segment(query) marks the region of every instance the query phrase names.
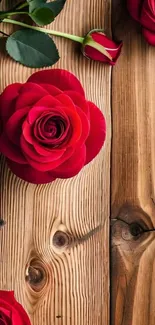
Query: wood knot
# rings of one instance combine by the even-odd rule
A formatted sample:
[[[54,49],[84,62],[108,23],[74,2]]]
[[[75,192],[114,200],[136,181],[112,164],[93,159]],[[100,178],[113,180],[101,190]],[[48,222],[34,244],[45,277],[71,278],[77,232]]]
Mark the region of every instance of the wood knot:
[[[57,254],[61,254],[65,252],[71,247],[73,242],[74,242],[74,237],[70,232],[70,231],[66,226],[66,225],[61,222],[58,218],[56,218],[53,223],[50,235],[50,248]]]
[[[53,245],[57,248],[63,248],[67,247],[70,243],[70,238],[68,234],[62,231],[56,231],[56,232],[53,237]]]
[[[129,230],[132,236],[134,237],[138,237],[142,235],[144,231],[140,224],[136,223],[131,223],[129,226]]]
[[[27,282],[28,282],[30,286],[33,290],[38,292],[38,291],[42,290],[45,285],[47,281],[47,272],[46,272],[42,261],[36,260],[31,260],[31,261],[27,267],[26,272],[26,276],[25,278]]]
[[[7,223],[2,219],[0,217],[0,229]]]
[[[31,266],[28,267],[28,272],[27,281],[31,284],[37,284],[41,282],[43,280],[44,276],[42,269],[41,269]]]
[[[128,205],[124,205],[123,208],[122,206],[113,220],[112,225],[112,241],[113,247],[122,246],[123,251],[127,251],[134,250],[134,249],[138,250],[138,249],[142,251],[146,246],[148,242],[148,241],[153,240],[153,235],[151,235],[152,228],[149,229],[149,216],[139,207]]]

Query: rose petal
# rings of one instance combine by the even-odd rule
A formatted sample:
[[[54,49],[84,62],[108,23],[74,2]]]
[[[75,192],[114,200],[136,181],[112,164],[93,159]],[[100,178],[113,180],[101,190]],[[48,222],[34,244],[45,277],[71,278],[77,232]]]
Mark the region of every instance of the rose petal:
[[[75,110],[75,106],[71,98],[67,95],[63,93],[62,93],[56,96],[57,101],[58,99],[60,103],[64,105],[60,105],[62,106],[66,106],[69,107],[74,110]]]
[[[27,120],[30,125],[32,125],[39,117],[44,116],[45,116],[45,113],[48,114],[52,113],[52,109],[51,109],[48,107],[33,107],[29,113],[28,116]],[[56,111],[56,109],[54,110],[53,108],[53,111]]]
[[[64,148],[68,148],[70,146],[74,146],[76,142],[80,139],[82,132],[82,125],[80,116],[78,114],[76,109],[74,110],[71,108],[66,106],[62,108],[64,112],[68,117],[69,118],[72,130],[72,135],[71,135],[69,140],[68,138],[66,143],[64,140],[64,143],[59,147]]]
[[[10,304],[14,303],[15,300],[14,295],[14,291],[8,291],[0,290],[0,301],[3,300],[7,302],[8,303],[12,303]]]
[[[46,138],[47,137],[42,138],[42,139],[36,136],[38,130],[36,130],[37,126],[37,120],[34,126],[34,129],[33,126],[26,120],[25,120],[22,127],[23,133],[23,135],[25,139],[29,144],[34,145],[36,143],[41,143],[41,146],[50,144],[51,142],[52,144],[52,138],[51,140]],[[41,119],[49,119],[50,113],[48,109],[46,116],[45,113],[45,111],[40,118]],[[48,151],[52,149],[48,148],[47,148]],[[39,116],[40,114],[40,109],[39,111]],[[42,109],[41,110],[42,112]],[[38,111],[37,112],[38,114]]]
[[[14,292],[12,291],[0,291],[0,310],[3,314],[4,312],[4,320],[5,320],[7,325],[11,324],[12,325],[31,325],[29,318],[24,309],[15,299],[14,296]],[[4,323],[5,325],[5,322]]]
[[[55,108],[60,106],[61,105],[59,101],[58,100],[54,98],[49,95],[44,97],[36,103],[30,111],[28,115],[28,122],[31,124],[33,124],[41,114],[41,113],[53,111]]]
[[[77,146],[80,147],[84,144],[89,135],[90,129],[90,123],[86,115],[81,109],[82,108],[76,107],[77,112],[81,120],[82,130],[81,135],[77,143]]]
[[[8,165],[12,172],[17,176],[25,181],[35,184],[44,184],[49,183],[55,180],[55,177],[52,176],[50,172],[41,172],[33,168],[29,165],[22,165],[12,162],[14,161],[8,160]]]
[[[59,89],[63,91],[66,90],[74,90],[78,92],[83,96],[85,96],[83,88],[81,84],[77,78],[71,73],[66,70],[60,69],[48,69],[50,70],[45,70],[39,71],[33,74],[28,80],[28,82],[32,82],[40,84],[44,83],[47,84],[51,84],[59,88]]]
[[[16,301],[12,309],[12,325],[17,325],[15,324],[22,325],[31,325],[30,320],[26,312],[22,306],[21,304],[20,304]]]
[[[98,31],[94,32],[96,31],[93,32],[90,34],[93,40],[97,43],[103,45],[103,46],[108,48],[111,49],[115,50],[115,49],[119,47],[120,43],[119,41],[119,43],[117,42],[118,43],[115,42],[104,34],[104,33],[99,31],[97,32]],[[110,53],[111,55],[113,54],[111,53]],[[112,51],[114,52],[116,51]],[[109,50],[108,51],[109,53]]]
[[[52,147],[52,149],[44,147],[43,145],[38,143],[35,140],[33,143],[34,148],[39,155],[47,156],[51,156],[51,154],[56,155],[58,151],[61,155],[62,152],[62,154],[67,150],[65,149],[58,149],[60,148],[53,149]]]
[[[44,96],[48,95],[48,92],[43,88],[40,85],[32,83],[26,83],[21,87],[19,96],[16,102],[15,109],[18,110],[26,106],[31,106],[33,105],[40,99]]]
[[[27,122],[29,121],[25,120],[22,126],[22,132],[23,136],[27,142],[33,145],[33,137],[32,126]]]
[[[59,101],[57,97],[58,96],[54,97],[50,95],[47,95],[43,97],[35,103],[34,107],[44,107],[48,108],[46,107],[50,108],[62,106],[60,101]]]
[[[50,149],[54,148],[58,149],[62,143],[66,142],[70,136],[70,122],[68,116],[59,108],[60,109],[55,109],[50,112],[47,112],[47,114],[42,114],[37,120],[35,124],[34,125],[34,138],[35,140],[43,145],[45,145]],[[50,133],[46,129],[50,123],[51,126],[52,124],[52,129]]]
[[[7,300],[2,298],[2,300],[0,297],[0,308],[4,308],[3,311],[5,309],[8,313],[10,310],[10,302],[7,302]],[[14,302],[12,299],[12,304],[14,304]]]
[[[86,141],[86,164],[87,164],[98,154],[102,147],[104,143],[106,134],[106,126],[105,119],[102,113],[96,105],[91,102],[89,102],[90,112],[90,132],[88,137]]]
[[[43,163],[39,163],[39,161],[33,160],[30,156],[26,155],[25,154],[28,163],[35,169],[40,171],[43,172],[50,171],[54,169],[60,165],[73,154],[74,150],[74,149],[70,147],[70,148],[67,149],[61,157],[56,160],[54,160],[50,162]]]
[[[33,159],[33,157],[28,156],[25,152],[25,156],[28,164],[36,170],[40,171],[41,172],[46,172],[51,170],[55,168],[61,164],[61,160],[57,159],[59,160],[54,160],[50,162],[46,162],[46,158],[44,162],[40,162],[39,164],[39,160],[37,161]]]
[[[4,154],[6,157],[12,160],[21,164],[25,164],[26,162],[26,160],[21,151],[20,147],[17,146],[10,141],[7,136],[5,132],[3,132],[0,137],[0,152]]]
[[[0,96],[0,116],[4,124],[5,123],[6,123],[9,117],[12,115],[15,110],[15,102],[17,98],[19,95],[19,90],[21,89],[22,85],[23,84],[17,83],[7,86],[1,95]]]
[[[74,176],[77,174],[78,174],[85,164],[86,156],[86,148],[84,144],[82,147],[75,150],[72,156],[56,169],[52,170],[52,175],[58,178],[69,178]]]
[[[27,142],[25,140],[23,136],[21,136],[21,141],[20,139],[21,146],[24,156],[29,157],[28,159],[29,161],[29,158],[35,161],[35,163],[40,164],[51,163],[58,165],[57,161],[56,164],[55,161],[56,161],[64,154],[65,150],[55,150],[51,151],[50,155],[43,155],[37,154],[39,153],[35,151],[34,147]]]
[[[153,46],[155,46],[155,33],[148,30],[144,28],[142,30],[143,35],[148,43]]]
[[[68,95],[72,100],[75,105],[76,106],[80,107],[85,113],[89,118],[89,105],[87,103],[86,99],[78,93],[75,91],[65,91],[64,94]]]
[[[22,131],[22,127],[23,119],[27,114],[30,109],[28,108],[30,107],[26,107],[24,108],[19,110],[14,113],[13,114],[8,120],[6,124],[5,131],[7,135],[11,142],[12,142],[16,145],[20,145],[20,138]]]
[[[82,131],[82,127],[81,120],[79,116],[76,111],[77,110],[74,110],[69,107],[56,107],[50,111],[50,108],[38,107],[33,107],[29,113],[28,116],[28,123],[33,124],[41,114],[43,112],[44,114],[47,110],[47,113],[58,116],[60,116],[58,115],[63,116],[70,120],[71,127],[73,132],[69,139],[67,138],[62,144],[59,148],[65,148],[69,146],[72,146],[80,139]],[[52,139],[51,142],[53,141]]]
[[[143,26],[144,27],[147,29],[153,31],[151,32],[155,32],[155,1],[144,0],[143,5],[141,12],[140,22]]]
[[[4,324],[5,325],[5,324],[8,325],[8,322],[6,322],[10,320],[7,318],[11,318],[11,311],[7,309],[4,307],[3,308],[1,303],[0,306],[0,317],[2,313],[2,315],[3,319],[2,320],[3,322],[4,316],[5,318],[5,322],[4,323],[2,322],[2,325]],[[1,316],[0,318],[0,325],[1,325]]]
[[[84,48],[84,54],[86,57],[91,59],[95,61],[98,61],[110,64],[110,65],[114,65],[115,63],[103,54],[97,50],[88,45],[87,44]]]
[[[110,60],[107,56],[100,52],[96,49],[88,45],[85,46],[84,51],[85,55],[89,58],[98,61],[110,64],[111,65],[115,65],[115,64],[117,60],[120,55],[122,46],[123,44],[122,42],[118,43],[115,43],[107,38],[104,40],[103,38],[103,43],[100,45],[103,45],[112,58],[112,60]],[[110,41],[114,44],[110,46],[112,47],[110,48],[108,44],[111,43],[108,41]],[[115,50],[114,48],[115,45]]]
[[[142,4],[142,0],[128,0],[127,2],[127,6],[129,11],[131,15],[134,19],[139,21],[140,17],[141,10]]]
[[[58,88],[50,84],[45,83],[41,84],[43,83],[39,83],[40,86],[46,90],[49,94],[49,95],[53,96],[57,96],[59,94],[63,92]]]
[[[54,108],[54,109],[38,107],[33,107],[33,108],[28,116],[28,121],[23,122],[23,135],[28,142],[33,145],[36,142],[47,146],[48,144],[48,150],[50,150],[55,147],[53,146],[57,146],[60,144],[64,141],[67,141],[69,136],[70,122],[68,117],[64,111],[63,108]],[[45,135],[43,131],[44,130],[40,130],[40,125],[41,121],[46,122],[56,116],[59,123],[59,118],[60,116],[60,121],[64,120],[66,127],[66,128],[60,137],[47,137],[45,131]],[[38,134],[41,132],[41,135]],[[31,124],[29,122],[30,120]]]

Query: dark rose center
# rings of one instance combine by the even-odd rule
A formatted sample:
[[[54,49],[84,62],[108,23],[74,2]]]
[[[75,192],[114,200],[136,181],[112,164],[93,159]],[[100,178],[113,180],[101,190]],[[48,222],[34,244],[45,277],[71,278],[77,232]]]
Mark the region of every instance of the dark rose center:
[[[50,119],[45,123],[44,127],[44,131],[47,137],[59,138],[64,133],[66,129],[65,121],[61,119],[58,118],[58,117],[54,117]]]
[[[65,142],[65,144],[70,137],[71,131],[71,129],[69,119],[62,116],[55,115],[51,116],[51,114],[45,114],[47,115],[43,115],[39,118],[37,120],[34,126],[34,134],[38,141],[45,144],[45,145],[49,145],[53,147],[53,148],[59,146],[63,143]]]
[[[0,311],[0,325],[12,325],[11,319],[8,318],[5,314]]]

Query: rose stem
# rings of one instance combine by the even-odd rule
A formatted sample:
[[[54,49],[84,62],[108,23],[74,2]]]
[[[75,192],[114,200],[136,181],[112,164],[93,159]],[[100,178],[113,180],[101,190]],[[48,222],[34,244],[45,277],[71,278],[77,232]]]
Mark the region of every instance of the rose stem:
[[[82,44],[84,40],[84,39],[85,38],[74,35],[66,33],[61,32],[48,29],[35,26],[31,26],[27,24],[14,20],[6,18],[2,20],[4,21],[2,22],[12,24],[24,27],[30,29],[42,32],[43,33],[49,34],[62,37],[72,40],[76,42],[78,42]]]
[[[19,10],[29,6],[30,5],[26,2],[24,3],[23,3],[16,7],[17,10]]]
[[[24,11],[19,11],[21,12],[14,11],[16,12],[7,12],[7,17],[15,15],[19,15],[23,14],[24,15],[28,14],[28,13]],[[6,13],[2,14],[0,14],[0,19],[2,19],[2,20],[6,17]]]

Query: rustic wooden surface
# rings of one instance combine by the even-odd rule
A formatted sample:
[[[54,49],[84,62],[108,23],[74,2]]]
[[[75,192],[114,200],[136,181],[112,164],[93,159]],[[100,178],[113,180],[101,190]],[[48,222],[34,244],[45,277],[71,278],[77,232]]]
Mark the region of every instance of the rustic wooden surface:
[[[155,164],[155,137],[154,133],[155,115],[154,105],[155,101],[155,49],[147,45],[141,35],[140,27],[132,21],[125,9],[123,0],[112,1],[112,24],[113,36],[124,41],[123,53],[112,73],[109,67],[88,61],[79,53],[77,45],[66,40],[55,39],[62,57],[57,66],[68,69],[78,76],[86,90],[87,96],[101,108],[106,117],[108,128],[106,144],[99,156],[76,177],[67,181],[57,181],[52,184],[40,186],[30,185],[18,179],[7,169],[4,159],[1,159],[1,182],[0,186],[1,198],[0,216],[8,223],[0,232],[0,289],[14,289],[17,298],[29,312],[33,325],[45,324],[82,325],[155,325],[155,265],[154,261],[155,251]],[[82,35],[93,27],[105,27],[106,32],[110,33],[111,17],[110,1],[94,0],[80,0],[77,8],[77,0],[68,0],[65,10],[54,24],[57,29]],[[15,63],[3,53],[0,59],[0,85],[1,91],[8,84],[15,81],[25,81],[33,71]],[[111,321],[109,317],[109,243],[110,167],[111,169],[111,308]],[[112,109],[112,153],[110,162],[111,131],[110,119]],[[96,233],[90,232],[98,226]],[[5,26],[5,30],[9,32],[10,28]]]
[[[130,19],[123,7],[125,2],[121,0],[113,1],[112,16],[114,36],[124,41],[123,54],[113,72],[112,77],[112,115],[113,123],[112,128],[113,132],[112,151],[111,197],[112,213],[112,271],[111,292],[112,296],[111,315],[111,325],[155,325],[155,231],[155,134],[154,130],[155,116],[155,79],[154,75],[155,67],[155,49],[148,45],[142,37],[140,27]]]
[[[107,66],[88,61],[79,52],[77,45],[66,40],[56,39],[57,44],[62,58],[56,66],[65,68],[75,73],[82,83],[86,90],[87,97],[98,105],[105,114],[108,126],[106,143],[100,155],[75,178],[68,180],[58,180],[51,184],[37,186],[28,184],[14,176],[7,167],[2,157],[0,167],[0,198],[1,202],[0,209],[0,216],[6,221],[6,225],[0,232],[0,289],[8,290],[13,289],[18,300],[24,305],[30,316],[33,325],[55,325],[59,324],[68,325],[109,325],[109,205],[111,125],[110,91],[111,69]],[[80,0],[77,5],[77,0],[68,0],[64,10],[52,26],[60,30],[81,35],[88,32],[91,28],[104,27],[106,31],[110,33],[110,0],[105,1],[99,0]],[[26,68],[16,63],[3,53],[0,57],[0,92],[7,85],[13,82],[24,82],[34,70]],[[86,236],[91,230],[102,225],[93,236]],[[4,25],[4,31],[9,32],[16,29]]]

